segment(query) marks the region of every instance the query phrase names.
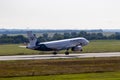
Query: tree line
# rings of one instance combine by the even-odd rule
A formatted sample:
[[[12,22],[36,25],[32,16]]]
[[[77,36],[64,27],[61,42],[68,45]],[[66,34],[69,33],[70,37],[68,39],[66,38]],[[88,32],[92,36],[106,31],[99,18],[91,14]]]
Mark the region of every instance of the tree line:
[[[66,39],[71,38],[80,37],[84,37],[89,40],[109,40],[107,39],[112,40],[120,40],[120,33],[118,32],[116,32],[116,33],[109,36],[107,36],[102,33],[90,33],[83,31],[79,31],[81,32],[69,32],[59,33],[55,33],[51,36],[50,37],[48,33],[43,33],[42,36],[39,36],[38,39],[39,42],[51,41],[56,40]],[[0,44],[4,44],[13,43],[17,44],[20,43],[28,43],[28,41],[27,37],[26,37],[22,35],[13,36],[9,36],[6,34],[2,34],[0,37]]]

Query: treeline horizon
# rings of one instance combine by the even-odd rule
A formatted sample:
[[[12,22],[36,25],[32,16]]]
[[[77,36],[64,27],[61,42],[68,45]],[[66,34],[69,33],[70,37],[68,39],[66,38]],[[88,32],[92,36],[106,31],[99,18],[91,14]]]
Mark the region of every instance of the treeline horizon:
[[[49,33],[43,33],[42,35],[38,36],[38,41],[41,42],[51,41],[64,39],[73,38],[79,37],[83,37],[89,40],[120,40],[120,33],[118,32],[114,33],[116,34],[112,34],[108,36],[107,36],[100,32],[96,33],[89,33],[85,31],[81,31],[79,32],[64,32],[63,34],[59,33],[55,33],[51,36],[49,36]],[[24,43],[28,43],[29,42],[27,37],[23,36],[23,35],[9,36],[6,34],[2,34],[0,37],[0,44],[13,44]]]

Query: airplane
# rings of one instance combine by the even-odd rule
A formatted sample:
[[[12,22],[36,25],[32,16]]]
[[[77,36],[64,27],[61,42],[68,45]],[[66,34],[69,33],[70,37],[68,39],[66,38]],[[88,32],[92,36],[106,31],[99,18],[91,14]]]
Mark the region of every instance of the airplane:
[[[89,43],[89,41],[88,40],[82,37],[67,39],[60,40],[45,42],[38,42],[36,35],[31,32],[33,31],[28,31],[27,34],[29,41],[29,43],[26,48],[34,50],[43,51],[53,51],[53,54],[56,55],[58,51],[62,50],[66,50],[65,55],[69,55],[69,51],[67,50],[71,49],[73,51],[82,51],[83,49],[81,48]]]

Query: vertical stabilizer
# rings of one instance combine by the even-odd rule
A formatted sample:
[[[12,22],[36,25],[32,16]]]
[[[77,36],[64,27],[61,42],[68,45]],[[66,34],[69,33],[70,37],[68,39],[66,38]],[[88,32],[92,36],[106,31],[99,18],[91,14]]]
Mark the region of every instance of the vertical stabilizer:
[[[27,34],[29,41],[28,48],[32,48],[36,46],[37,44],[37,39],[35,34],[32,34],[32,31],[28,31]]]

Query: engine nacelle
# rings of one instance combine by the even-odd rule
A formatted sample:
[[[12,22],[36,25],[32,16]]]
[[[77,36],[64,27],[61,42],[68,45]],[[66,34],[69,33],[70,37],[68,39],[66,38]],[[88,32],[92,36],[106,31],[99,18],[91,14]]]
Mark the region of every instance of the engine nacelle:
[[[70,50],[75,51],[82,51],[82,46],[77,46],[75,47],[74,47]]]

